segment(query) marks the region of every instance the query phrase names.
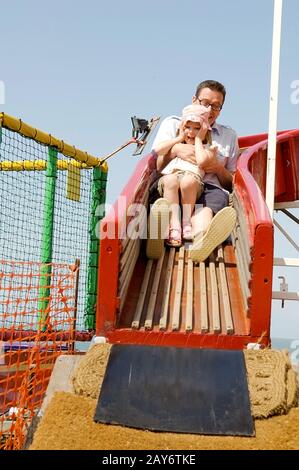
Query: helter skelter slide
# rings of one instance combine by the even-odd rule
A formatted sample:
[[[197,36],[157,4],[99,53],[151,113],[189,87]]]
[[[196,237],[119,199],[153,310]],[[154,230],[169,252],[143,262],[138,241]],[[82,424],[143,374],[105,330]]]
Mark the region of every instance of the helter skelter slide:
[[[110,365],[116,365],[108,396],[108,403],[124,403],[117,380],[124,381],[126,394],[132,366],[137,366],[135,378],[144,380],[142,390],[135,388],[134,397],[127,396],[130,403],[136,404],[137,397],[143,397],[137,418],[143,414],[143,420],[133,423],[134,411],[125,406],[126,416],[97,415],[96,419],[154,429],[169,430],[169,422],[164,423],[165,408],[152,410],[153,403],[161,405],[161,392],[168,400],[167,416],[172,416],[172,430],[186,432],[223,433],[223,415],[230,402],[237,415],[242,408],[247,408],[247,428],[240,428],[235,414],[230,411],[225,433],[253,435],[253,428],[247,402],[240,402],[246,395],[246,374],[241,350],[251,343],[269,344],[272,289],[273,251],[273,223],[265,203],[267,134],[240,138],[241,153],[235,178],[232,202],[239,216],[230,242],[217,248],[205,263],[189,262],[185,247],[178,250],[166,248],[160,260],[147,260],[145,253],[145,240],[139,237],[147,217],[146,210],[136,214],[134,203],[147,207],[153,163],[152,154],[142,158],[111,212],[102,220],[102,232],[108,234],[99,241],[95,230],[104,215],[96,210],[104,204],[107,173],[105,162],[21,121],[0,113],[1,228],[0,305],[0,337],[3,347],[0,355],[0,448],[21,449],[26,434],[24,429],[40,408],[55,361],[58,355],[75,353],[75,341],[90,340],[95,332],[113,344]],[[299,191],[299,130],[280,133],[277,140],[275,207],[299,222],[287,208],[298,207]],[[224,407],[211,399],[211,391],[222,390],[225,382],[227,394],[219,396]],[[240,383],[241,373],[243,380],[236,409],[236,396],[230,393],[233,384]],[[296,298],[296,293],[278,292],[272,297],[283,299]],[[190,416],[186,411],[192,389],[196,391]],[[133,135],[134,141],[141,149],[143,140]],[[193,422],[195,408],[202,419]],[[214,411],[220,409],[215,428]],[[180,399],[171,395],[173,390],[177,393],[181,390]],[[145,122],[137,130],[146,133]],[[207,398],[198,402],[202,391]],[[198,380],[198,370],[206,378]],[[183,405],[178,415],[178,402]],[[114,399],[111,390],[118,391]],[[208,426],[202,427],[210,416]],[[277,262],[286,265],[286,259]]]
[[[205,262],[195,263],[188,259],[186,248],[166,248],[160,260],[148,260],[145,254],[145,243],[140,236],[134,236],[134,232],[142,233],[140,226],[147,220],[144,211],[136,212],[136,204],[147,205],[153,158],[151,154],[142,159],[112,209],[102,221],[102,232],[104,236],[100,243],[100,252],[96,333],[108,338],[109,342],[151,345],[230,349],[244,349],[250,343],[258,343],[267,347],[270,343],[270,329],[272,290],[272,277],[274,258],[274,226],[265,201],[267,162],[267,133],[239,138],[241,151],[234,180],[232,203],[237,212],[237,222],[229,243],[220,245]],[[275,207],[290,215],[288,208],[297,207],[299,196],[299,130],[279,132],[277,140],[275,191]],[[276,292],[272,297],[281,299],[296,298],[297,293],[289,294]],[[278,264],[287,265],[285,261],[278,259]]]

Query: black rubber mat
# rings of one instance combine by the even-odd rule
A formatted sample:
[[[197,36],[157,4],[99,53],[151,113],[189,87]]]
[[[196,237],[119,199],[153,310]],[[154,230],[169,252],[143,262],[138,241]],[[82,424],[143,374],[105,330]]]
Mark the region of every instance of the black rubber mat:
[[[254,435],[254,427],[251,415],[245,364],[242,351],[197,349],[131,345],[113,345],[111,351],[96,410],[94,420],[98,422],[118,424],[138,428],[161,431],[222,435],[239,435],[250,436]]]

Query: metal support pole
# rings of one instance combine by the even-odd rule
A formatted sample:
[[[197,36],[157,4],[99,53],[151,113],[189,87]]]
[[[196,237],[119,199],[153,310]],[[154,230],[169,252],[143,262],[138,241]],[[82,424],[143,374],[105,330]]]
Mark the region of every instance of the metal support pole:
[[[280,54],[281,27],[282,7],[282,0],[274,0],[274,14],[273,29],[272,52],[271,81],[270,92],[269,120],[268,143],[267,168],[266,202],[272,219],[273,218],[274,202],[275,180],[276,150],[277,119],[278,99],[279,76]]]

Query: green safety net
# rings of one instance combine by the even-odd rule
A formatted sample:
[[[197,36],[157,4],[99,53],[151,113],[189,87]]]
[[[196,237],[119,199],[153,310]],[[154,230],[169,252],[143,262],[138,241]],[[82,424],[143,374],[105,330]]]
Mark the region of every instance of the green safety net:
[[[94,327],[96,292],[88,292],[90,284],[96,286],[97,264],[90,266],[90,259],[97,260],[97,253],[90,253],[90,249],[98,250],[97,233],[90,233],[90,228],[96,226],[95,212],[98,204],[105,201],[106,174],[99,169],[85,168],[79,170],[80,187],[79,192],[77,187],[75,197],[70,199],[67,193],[69,170],[60,170],[57,166],[58,161],[72,161],[54,149],[4,128],[0,128],[1,133],[0,146],[0,162],[31,162],[43,160],[47,162],[47,170],[31,170],[13,171],[0,169],[0,199],[1,203],[0,228],[0,274],[2,286],[0,290],[0,315],[1,327],[10,327],[8,304],[13,310],[20,309],[20,325],[23,321],[27,306],[35,302],[39,304],[34,307],[30,306],[30,312],[36,312],[37,320],[45,313],[49,293],[44,289],[44,302],[39,301],[36,293],[28,299],[28,284],[40,283],[42,278],[35,276],[35,271],[39,269],[37,263],[53,263],[74,266],[78,259],[80,263],[79,275],[76,295],[77,309],[76,330],[81,331]],[[91,201],[94,191],[93,171],[97,171],[99,192],[97,201]],[[47,276],[52,269],[48,267],[43,272],[45,284],[47,288]]]

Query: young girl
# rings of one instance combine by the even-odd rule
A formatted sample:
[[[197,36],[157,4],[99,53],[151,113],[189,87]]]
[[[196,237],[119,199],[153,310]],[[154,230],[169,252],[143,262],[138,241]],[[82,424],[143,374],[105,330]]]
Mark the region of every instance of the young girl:
[[[158,157],[170,153],[171,162],[161,172],[163,176],[159,179],[158,188],[160,196],[166,199],[171,205],[171,212],[169,232],[166,242],[169,246],[179,247],[182,243],[182,239],[187,240],[193,240],[192,232],[191,219],[194,209],[196,201],[203,191],[203,180],[204,172],[200,165],[208,158],[211,152],[215,150],[211,145],[211,141],[210,128],[208,118],[210,113],[210,109],[200,105],[193,104],[184,108],[182,114],[182,122],[176,139],[162,142],[154,149]],[[184,157],[188,156],[197,163],[195,164],[180,158],[180,150],[181,152],[184,145]],[[180,220],[180,201],[182,206],[182,226]]]

